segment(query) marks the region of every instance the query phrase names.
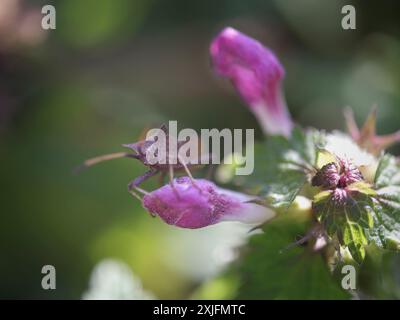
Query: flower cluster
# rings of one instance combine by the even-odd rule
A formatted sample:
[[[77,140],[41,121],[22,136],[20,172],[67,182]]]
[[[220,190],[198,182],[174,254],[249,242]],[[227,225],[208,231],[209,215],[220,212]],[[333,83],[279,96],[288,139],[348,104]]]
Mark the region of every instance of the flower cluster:
[[[312,185],[321,187],[324,189],[338,189],[336,188],[345,189],[349,185],[355,182],[363,180],[363,176],[359,170],[350,160],[346,159],[338,159],[338,162],[332,162],[327,164],[322,167],[312,179]]]
[[[334,205],[339,206],[339,207],[345,205],[348,198],[351,196],[352,191],[347,188],[354,183],[365,180],[364,179],[360,171],[350,160],[346,159],[341,159],[339,158],[337,162],[332,162],[325,165],[318,171],[311,181],[312,186],[321,187],[322,190],[332,190],[332,198]]]

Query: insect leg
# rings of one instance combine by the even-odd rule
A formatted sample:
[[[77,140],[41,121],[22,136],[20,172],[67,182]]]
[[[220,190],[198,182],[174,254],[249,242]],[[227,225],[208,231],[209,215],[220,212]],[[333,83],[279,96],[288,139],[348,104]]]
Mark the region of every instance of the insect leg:
[[[148,194],[148,192],[138,187],[139,185],[149,178],[153,176],[158,173],[158,170],[151,169],[142,175],[136,178],[128,184],[128,192],[130,193],[141,201],[141,197],[133,190],[135,190],[143,194]]]
[[[169,181],[172,187],[173,187],[173,186],[174,170],[173,165],[169,165],[169,177],[170,181]]]
[[[189,169],[185,163],[178,154],[178,160],[179,162],[183,167],[191,182],[194,187],[200,190],[200,189],[197,185]]]
[[[169,178],[170,182],[169,180],[170,185],[174,192],[177,196],[178,198],[179,196],[179,194],[175,187],[173,179],[174,179],[174,169],[173,165],[170,164],[169,167]]]

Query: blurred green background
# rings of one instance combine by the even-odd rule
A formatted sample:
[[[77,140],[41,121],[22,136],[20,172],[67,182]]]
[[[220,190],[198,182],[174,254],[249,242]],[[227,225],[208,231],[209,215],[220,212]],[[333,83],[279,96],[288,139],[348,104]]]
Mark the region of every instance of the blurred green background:
[[[198,284],[214,275],[231,257],[226,254],[227,241],[235,241],[227,228],[190,231],[177,229],[150,217],[126,191],[127,183],[147,169],[133,160],[122,159],[100,165],[78,175],[71,174],[72,168],[88,157],[122,150],[120,144],[135,142],[144,127],[151,127],[170,120],[177,120],[182,128],[256,128],[258,138],[261,132],[255,120],[238,98],[229,84],[214,75],[209,63],[208,48],[210,41],[221,28],[230,25],[260,40],[278,55],[286,69],[285,92],[289,108],[295,120],[303,125],[329,129],[345,129],[341,110],[346,106],[352,106],[360,123],[373,105],[378,105],[379,133],[391,133],[400,128],[400,1],[285,0],[268,1],[216,0],[189,1],[185,0],[98,0],[36,1],[0,0],[0,165],[1,187],[0,298],[54,298],[79,299],[87,289],[92,268],[102,259],[113,258],[126,263],[141,280],[145,289],[160,298],[190,298]],[[55,265],[57,272],[57,289],[49,292],[41,288],[41,267],[47,264]],[[57,30],[41,30],[41,6],[52,3],[57,11]],[[356,8],[357,29],[345,31],[341,27],[341,7],[352,3]],[[155,180],[144,185],[149,189],[158,186]],[[210,292],[222,290],[216,282]]]

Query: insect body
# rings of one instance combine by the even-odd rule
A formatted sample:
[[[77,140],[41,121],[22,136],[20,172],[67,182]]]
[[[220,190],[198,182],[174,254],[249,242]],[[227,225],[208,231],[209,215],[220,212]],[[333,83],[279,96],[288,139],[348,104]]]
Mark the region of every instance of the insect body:
[[[169,179],[171,186],[175,189],[173,183],[174,171],[183,169],[195,187],[196,184],[188,167],[193,167],[198,165],[194,164],[188,163],[183,160],[177,151],[176,161],[171,161],[170,152],[169,139],[166,140],[166,145],[164,150],[154,150],[156,142],[154,139],[147,140],[145,139],[132,144],[124,144],[123,146],[131,149],[134,153],[127,152],[123,152],[108,154],[86,160],[81,166],[77,168],[79,171],[98,163],[124,157],[137,159],[150,169],[142,175],[137,177],[128,184],[128,191],[134,196],[141,200],[139,193],[144,194],[148,194],[148,192],[140,188],[139,185],[148,179],[160,173],[161,182],[163,181],[166,174],[169,174]],[[166,161],[162,163],[154,163],[148,160],[149,151],[151,151],[157,155],[157,152],[165,152],[165,157]],[[180,147],[186,143],[186,141],[176,141],[176,146],[178,151]],[[163,125],[160,129],[165,133],[168,138],[167,128]]]

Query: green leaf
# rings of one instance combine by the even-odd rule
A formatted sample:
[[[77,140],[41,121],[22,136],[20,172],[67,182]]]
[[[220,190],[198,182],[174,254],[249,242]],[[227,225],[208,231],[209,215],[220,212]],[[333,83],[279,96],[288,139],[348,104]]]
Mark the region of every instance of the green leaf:
[[[395,185],[400,186],[400,166],[398,161],[393,155],[387,154],[382,156],[379,162],[374,181],[375,187],[378,189],[389,186]]]
[[[400,166],[395,157],[387,154],[383,156],[380,160],[375,177],[375,186],[377,194],[375,198],[373,209],[374,209],[374,227],[370,232],[371,237],[379,247],[391,249],[399,247],[400,239]],[[393,244],[397,242],[397,246]]]
[[[306,171],[312,169],[316,163],[316,159],[319,148],[323,146],[324,142],[324,137],[321,132],[314,130],[308,130],[304,131],[299,128],[295,128],[289,140],[281,136],[271,136],[266,142],[255,145],[255,169],[252,175],[247,179],[246,183],[253,188],[255,187],[258,192],[267,199],[268,203],[275,208],[283,207],[288,208],[307,180]]]
[[[287,247],[296,241],[299,236],[304,235],[310,224],[289,214],[279,216],[263,228],[264,233],[252,236],[247,252],[237,269],[241,279],[241,284],[239,288],[239,299],[349,299],[349,294],[340,287],[338,282],[332,276],[325,261],[320,253],[314,252],[308,247],[299,246]]]
[[[317,218],[324,227],[328,235],[332,238],[337,238],[341,246],[347,247],[353,258],[356,262],[361,263],[365,256],[365,247],[369,242],[369,231],[373,226],[373,200],[370,195],[375,195],[375,193],[368,184],[361,182],[357,182],[347,187],[347,197],[344,203],[338,204],[334,197],[334,190],[329,190],[320,192],[314,197],[313,208],[315,214]]]
[[[355,261],[361,264],[365,257],[365,247],[368,243],[365,233],[364,229],[357,223],[349,220],[346,213],[347,220],[345,224],[344,224],[342,232],[343,232],[342,241],[344,245],[348,248],[350,253]]]
[[[383,250],[372,244],[367,247],[367,252],[365,260],[362,267],[357,272],[357,290],[361,292],[364,296],[364,297],[376,299],[400,299],[400,280],[399,276],[400,264],[400,253],[395,251]]]

